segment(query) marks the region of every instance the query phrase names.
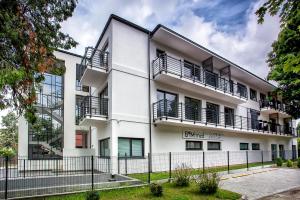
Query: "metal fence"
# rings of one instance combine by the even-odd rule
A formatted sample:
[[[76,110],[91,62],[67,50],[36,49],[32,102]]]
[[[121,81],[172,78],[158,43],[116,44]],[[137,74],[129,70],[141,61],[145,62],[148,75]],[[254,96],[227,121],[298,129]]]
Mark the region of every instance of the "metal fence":
[[[169,179],[173,177],[173,171],[180,166],[184,165],[193,169],[194,174],[216,170],[225,173],[230,173],[238,169],[250,169],[254,167],[263,167],[274,163],[277,157],[281,157],[285,160],[289,159],[293,160],[297,158],[296,151],[258,151],[191,151],[178,153],[174,152],[148,154],[146,156],[134,158],[128,157],[106,157],[104,158],[96,156],[66,157],[59,159],[30,160],[26,158],[6,158],[0,157],[0,199],[28,197],[79,192],[88,190],[119,186],[126,182],[126,185],[131,184],[138,184],[143,183],[140,181],[149,182],[155,180],[158,175],[160,179]],[[142,180],[131,179],[122,175],[126,175]]]

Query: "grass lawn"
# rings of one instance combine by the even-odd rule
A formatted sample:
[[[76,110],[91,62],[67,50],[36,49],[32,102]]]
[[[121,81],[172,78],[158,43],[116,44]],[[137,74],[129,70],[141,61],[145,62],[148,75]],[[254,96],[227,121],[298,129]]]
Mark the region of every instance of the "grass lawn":
[[[169,172],[154,172],[156,173],[151,173],[151,181],[166,179],[170,178],[169,177]],[[127,176],[138,179],[142,181],[147,182],[148,178],[148,174],[146,173],[141,173],[137,174],[130,174]],[[221,167],[206,168],[205,171],[208,172],[219,172],[226,171],[228,170],[227,166],[219,166]],[[237,165],[232,165],[230,166],[230,170],[234,170],[247,168],[247,165],[245,164],[241,164]],[[202,169],[192,169],[192,175],[196,175],[201,173],[203,172]],[[260,163],[249,163],[249,168],[252,167],[256,167],[261,166],[263,165],[259,162]],[[265,162],[264,165],[267,165],[274,164],[274,162]]]
[[[148,186],[138,187],[134,188],[118,189],[114,190],[100,191],[100,199],[103,200],[145,200],[149,199],[166,200],[207,200],[224,199],[233,200],[238,199],[242,196],[236,193],[220,189],[219,189],[217,193],[213,195],[202,195],[197,192],[197,186],[194,182],[188,187],[177,187],[170,183],[164,183],[163,186],[163,197],[155,197],[151,195],[150,191]],[[85,193],[78,194],[61,196],[45,198],[42,199],[49,200],[85,200]]]

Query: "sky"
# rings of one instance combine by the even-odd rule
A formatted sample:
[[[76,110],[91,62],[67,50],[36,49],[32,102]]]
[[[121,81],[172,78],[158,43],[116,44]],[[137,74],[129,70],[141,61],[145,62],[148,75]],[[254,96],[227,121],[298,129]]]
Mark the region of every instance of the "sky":
[[[91,0],[80,0],[72,17],[62,24],[62,31],[71,35],[80,44],[75,48],[69,51],[80,54],[84,54],[84,48],[88,46],[95,46],[97,41],[110,14],[115,14],[152,31],[157,24],[162,24],[213,51],[246,69],[263,78],[266,78],[268,71],[266,60],[267,54],[271,49],[271,44],[277,37],[279,30],[279,20],[278,16],[273,17],[267,16],[263,25],[257,24],[257,19],[255,12],[263,2],[258,0],[150,0],[103,0],[99,1]]]

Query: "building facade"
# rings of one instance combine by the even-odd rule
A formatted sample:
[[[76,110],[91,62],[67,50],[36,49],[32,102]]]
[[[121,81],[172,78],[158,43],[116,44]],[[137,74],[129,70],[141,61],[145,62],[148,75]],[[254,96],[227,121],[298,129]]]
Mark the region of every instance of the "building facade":
[[[103,157],[121,157],[142,158],[149,153],[199,151],[254,151],[259,150],[272,152],[272,159],[280,155],[282,150],[293,150],[297,148],[295,126],[295,122],[287,112],[288,108],[282,101],[280,97],[272,93],[275,86],[222,57],[162,25],[158,25],[154,30],[150,31],[117,16],[111,15],[95,47],[88,47],[83,56],[61,51],[55,53],[56,57],[65,62],[66,72],[62,77],[47,74],[38,98],[37,109],[44,128],[38,131],[27,123],[23,117],[19,121],[19,156],[35,159],[58,157],[95,155]]]

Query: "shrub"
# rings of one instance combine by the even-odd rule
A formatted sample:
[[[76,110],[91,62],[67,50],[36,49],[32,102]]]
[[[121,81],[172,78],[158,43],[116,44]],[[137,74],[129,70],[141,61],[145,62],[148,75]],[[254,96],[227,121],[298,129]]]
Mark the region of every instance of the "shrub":
[[[293,162],[289,159],[288,161],[287,159],[287,167],[292,167],[293,166]]]
[[[219,186],[220,178],[217,173],[214,172],[209,174],[208,173],[204,173],[199,176],[199,180],[197,182],[199,189],[200,193],[207,194],[212,194],[216,193]]]
[[[156,183],[151,183],[150,186],[150,190],[153,195],[157,197],[159,197],[163,195],[163,189],[161,185]]]
[[[9,147],[4,147],[0,149],[0,156],[7,157],[11,158],[11,157],[15,156],[16,153],[13,148]]]
[[[297,167],[300,168],[300,156],[297,161]]]
[[[280,157],[276,159],[276,165],[280,167],[282,166],[283,162],[282,157],[281,159]]]
[[[188,186],[190,182],[190,178],[192,174],[192,172],[191,168],[187,166],[187,165],[183,163],[184,164],[182,164],[174,170],[174,182],[176,186],[181,186],[179,187]]]
[[[100,195],[99,192],[95,191],[90,191],[86,192],[86,198],[84,199],[89,200],[99,200],[100,199]]]

